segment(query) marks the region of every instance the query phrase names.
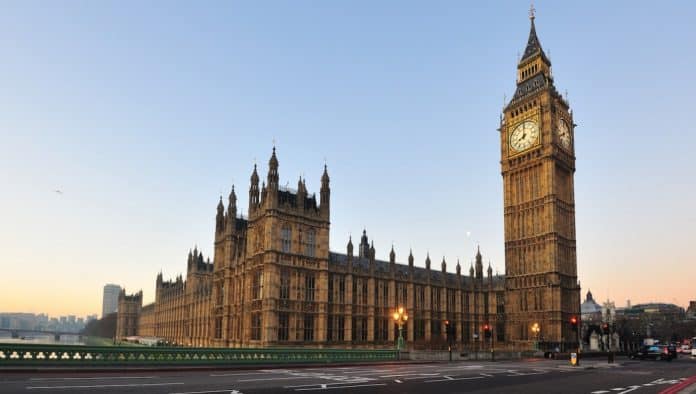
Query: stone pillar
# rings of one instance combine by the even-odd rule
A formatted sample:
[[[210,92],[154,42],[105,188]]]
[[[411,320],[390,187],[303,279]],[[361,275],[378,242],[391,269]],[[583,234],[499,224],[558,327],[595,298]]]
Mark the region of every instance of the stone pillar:
[[[367,340],[369,343],[373,343],[375,339],[374,327],[375,311],[375,303],[376,301],[374,296],[375,292],[375,280],[372,275],[368,280],[368,307],[367,336]]]
[[[345,310],[344,333],[345,342],[350,343],[353,339],[352,326],[352,322],[353,318],[352,315],[353,309],[352,305],[353,295],[353,278],[352,274],[347,274],[345,280],[346,291],[345,300]]]

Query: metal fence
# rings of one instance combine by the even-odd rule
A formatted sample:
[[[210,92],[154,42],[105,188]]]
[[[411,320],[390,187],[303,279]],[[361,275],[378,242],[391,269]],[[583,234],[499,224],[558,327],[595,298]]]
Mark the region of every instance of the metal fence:
[[[0,367],[5,366],[112,366],[135,365],[227,365],[305,363],[364,362],[373,362],[398,360],[398,351],[392,350],[300,349],[277,348],[241,349],[219,348],[181,348],[159,347],[154,348],[138,347],[104,347],[30,344],[0,344]]]

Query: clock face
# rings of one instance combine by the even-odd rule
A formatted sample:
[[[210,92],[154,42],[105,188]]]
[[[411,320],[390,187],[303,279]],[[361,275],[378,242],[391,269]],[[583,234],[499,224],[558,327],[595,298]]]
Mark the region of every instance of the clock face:
[[[570,149],[571,145],[571,135],[570,130],[568,124],[564,119],[560,119],[558,123],[558,127],[557,131],[559,139],[561,146],[566,149]]]
[[[538,125],[534,122],[529,120],[521,123],[514,128],[510,137],[510,145],[513,150],[520,152],[528,149],[537,143],[539,139],[539,130]]]

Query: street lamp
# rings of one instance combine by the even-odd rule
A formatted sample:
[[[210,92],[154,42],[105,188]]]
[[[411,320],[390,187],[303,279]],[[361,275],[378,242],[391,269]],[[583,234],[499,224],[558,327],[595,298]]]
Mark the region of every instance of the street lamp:
[[[538,345],[538,340],[540,329],[540,327],[538,323],[536,321],[532,326],[531,328],[535,336],[535,350],[539,350]]]
[[[403,307],[399,307],[393,314],[392,316],[394,320],[398,325],[399,335],[397,342],[397,350],[402,350],[404,346],[403,327],[404,323],[408,320],[408,316],[406,312]]]

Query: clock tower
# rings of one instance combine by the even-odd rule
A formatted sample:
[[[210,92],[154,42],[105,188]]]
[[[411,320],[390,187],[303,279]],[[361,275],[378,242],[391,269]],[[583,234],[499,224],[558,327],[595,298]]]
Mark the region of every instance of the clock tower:
[[[506,340],[519,346],[532,348],[537,340],[549,347],[575,347],[578,338],[570,323],[572,317],[580,318],[580,290],[577,278],[574,189],[575,154],[573,115],[568,103],[556,90],[551,70],[551,62],[544,52],[535,31],[533,7],[530,11],[531,26],[527,46],[517,66],[517,87],[513,97],[503,110],[500,128],[501,144],[501,163],[504,188],[504,214],[506,281],[505,288]],[[536,322],[540,330],[531,330]]]

